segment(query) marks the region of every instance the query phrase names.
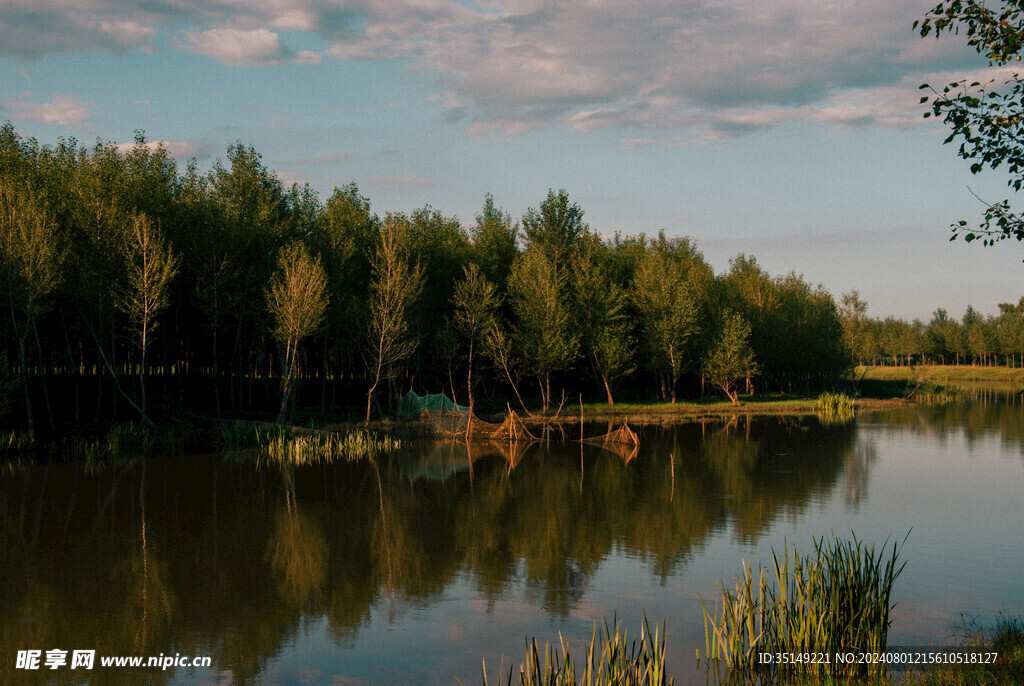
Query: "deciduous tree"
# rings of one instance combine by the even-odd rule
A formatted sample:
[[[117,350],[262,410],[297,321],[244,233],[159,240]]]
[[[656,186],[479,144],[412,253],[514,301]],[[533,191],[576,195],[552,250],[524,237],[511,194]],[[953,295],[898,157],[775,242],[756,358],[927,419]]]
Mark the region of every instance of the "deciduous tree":
[[[27,347],[29,335],[36,331],[37,320],[50,308],[50,297],[58,283],[64,253],[59,244],[55,226],[48,212],[31,197],[27,187],[22,187],[9,177],[0,177],[0,264],[12,328],[16,336],[29,433],[34,433],[34,422],[27,375],[28,371]],[[53,430],[52,413],[49,419]]]
[[[552,373],[569,367],[575,359],[579,341],[578,333],[574,331],[566,298],[564,280],[550,259],[539,248],[526,251],[513,267],[510,279],[510,295],[517,320],[513,335],[521,364],[532,372],[539,384],[542,400],[542,412],[546,412],[550,404],[550,377]]]
[[[676,386],[681,376],[695,361],[693,345],[701,333],[701,318],[704,283],[703,260],[686,240],[674,245],[662,238],[644,252],[634,274],[631,296],[641,319],[641,338],[646,349],[650,366],[657,374],[668,378],[668,390],[673,403],[676,399]]]
[[[422,267],[410,261],[408,238],[409,224],[403,217],[388,215],[382,225],[373,264],[373,278],[370,289],[370,304],[366,346],[368,367],[373,380],[367,394],[365,422],[369,422],[374,395],[381,380],[393,378],[396,366],[407,359],[416,350],[411,310],[419,299],[424,280]]]
[[[272,278],[266,292],[267,307],[273,317],[275,337],[283,348],[282,363],[282,400],[276,422],[283,423],[292,391],[292,385],[300,343],[322,325],[328,304],[327,279],[323,267],[301,242],[296,241],[279,250],[276,272]]]
[[[721,328],[704,361],[703,372],[706,378],[714,385],[720,388],[730,399],[733,405],[739,405],[737,383],[758,373],[759,368],[749,343],[750,333],[750,326],[740,314],[726,309],[722,316]]]
[[[583,349],[590,358],[595,374],[603,385],[609,407],[614,407],[612,387],[617,380],[633,372],[633,343],[627,310],[628,298],[625,289],[612,278],[610,250],[596,235],[588,234],[580,241],[580,250],[572,275],[572,287],[575,315]]]
[[[467,391],[471,415],[474,407],[473,382],[472,378],[474,361],[474,353],[481,337],[494,324],[500,300],[495,286],[481,272],[480,268],[474,263],[464,269],[464,277],[456,286],[454,296],[454,322],[457,329],[466,340],[468,347]]]
[[[124,253],[127,281],[118,301],[119,308],[128,315],[132,323],[132,333],[140,353],[139,372],[140,396],[139,408],[143,419],[148,422],[146,387],[145,383],[148,345],[150,337],[157,324],[157,316],[169,304],[169,286],[177,270],[177,259],[171,248],[165,244],[161,233],[145,215],[137,214],[132,217],[132,226],[125,236]]]

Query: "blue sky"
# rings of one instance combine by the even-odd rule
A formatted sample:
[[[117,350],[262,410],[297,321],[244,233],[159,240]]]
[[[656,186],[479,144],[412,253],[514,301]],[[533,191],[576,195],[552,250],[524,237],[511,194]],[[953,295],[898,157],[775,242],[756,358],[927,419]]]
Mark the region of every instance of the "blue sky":
[[[990,249],[948,241],[950,223],[980,217],[983,207],[972,193],[993,202],[1007,198],[1006,177],[994,171],[975,176],[944,140],[943,124],[922,118],[919,85],[987,75],[984,62],[958,39],[922,40],[910,27],[935,0],[669,1],[547,0],[3,0],[0,4],[0,120],[11,120],[20,134],[48,143],[69,135],[90,146],[95,140],[130,142],[136,129],[166,144],[181,165],[191,156],[205,169],[236,140],[255,146],[284,182],[308,182],[326,198],[334,186],[355,181],[376,212],[411,210],[428,204],[469,224],[489,191],[515,218],[542,201],[549,188],[564,188],[580,204],[592,229],[603,235],[665,232],[692,237],[718,272],[740,251],[753,255],[774,275],[795,271],[838,295],[856,287],[869,304],[869,315],[929,318],[938,306],[959,317],[968,303],[987,314],[1024,294],[1024,245],[1005,243]]]

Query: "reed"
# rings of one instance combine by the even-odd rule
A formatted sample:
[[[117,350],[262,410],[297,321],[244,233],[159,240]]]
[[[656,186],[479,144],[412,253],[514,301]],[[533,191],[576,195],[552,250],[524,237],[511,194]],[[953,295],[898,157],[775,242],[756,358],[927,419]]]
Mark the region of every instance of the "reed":
[[[907,686],[981,686],[1011,684],[1021,684],[1024,673],[1024,617],[1001,615],[993,626],[983,627],[974,620],[964,620],[963,628],[957,633],[958,645],[963,648],[983,653],[997,653],[998,657],[992,663],[980,664],[934,665],[919,671],[911,672],[903,683]]]
[[[141,424],[133,422],[120,422],[110,426],[101,442],[103,450],[109,455],[116,455],[127,448],[138,448],[144,444],[146,437],[144,428]]]
[[[971,395],[964,389],[960,387],[940,385],[929,381],[926,381],[919,386],[913,396],[913,398],[918,404],[933,405],[945,405],[966,402],[971,400]]]
[[[526,659],[519,667],[518,674],[512,666],[504,680],[499,669],[497,684],[528,686],[613,686],[671,686],[673,680],[665,675],[665,627],[656,626],[652,633],[645,614],[639,634],[632,636],[615,620],[614,633],[602,619],[600,629],[595,621],[591,640],[582,662],[578,662],[569,646],[559,633],[558,648],[546,643],[541,651],[535,638],[527,641]],[[489,685],[485,661],[482,668],[484,686]]]
[[[0,452],[17,452],[29,450],[35,445],[32,437],[27,431],[0,431]]]
[[[379,436],[368,431],[360,429],[337,433],[324,432],[296,434],[286,427],[232,424],[223,428],[224,447],[231,451],[251,449],[258,463],[266,462],[278,464],[309,465],[338,460],[351,460],[377,457],[399,449],[401,445],[399,440],[387,435]]]
[[[783,653],[793,655],[825,655],[832,659],[835,653],[885,651],[890,619],[892,587],[906,564],[897,564],[901,545],[893,544],[891,556],[867,546],[854,536],[852,541],[841,541],[833,536],[830,540],[819,539],[814,542],[814,555],[802,556],[785,546],[781,559],[773,550],[773,569],[758,567],[756,574],[750,561],[743,561],[743,574],[735,579],[735,592],[720,583],[721,601],[710,614],[701,597],[705,627],[705,652],[708,660],[720,661],[733,671],[748,672],[762,670],[834,676],[848,676],[856,673],[856,667],[840,664],[834,659],[769,667],[759,665],[758,653]]]
[[[855,409],[855,404],[853,399],[844,393],[839,393],[827,392],[822,394],[817,398],[816,407],[817,411],[822,414],[828,414],[843,415],[847,414],[852,415]]]

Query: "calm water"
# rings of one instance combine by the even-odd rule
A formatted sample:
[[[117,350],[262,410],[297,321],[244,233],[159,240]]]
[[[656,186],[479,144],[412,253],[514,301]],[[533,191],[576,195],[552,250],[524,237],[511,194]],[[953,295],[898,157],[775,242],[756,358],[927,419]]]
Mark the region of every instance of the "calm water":
[[[287,470],[262,467],[237,456],[178,456],[97,466],[55,465],[0,469],[0,683],[75,682],[82,670],[15,670],[18,649],[93,649],[102,655],[195,655],[212,657],[212,669],[94,668],[86,683],[292,683],[319,684],[478,683],[482,657],[492,669],[523,660],[524,639],[588,641],[594,619],[618,617],[633,630],[645,610],[652,622],[667,622],[670,667],[678,683],[706,683],[694,666],[694,649],[704,647],[699,597],[716,598],[717,582],[738,574],[742,557],[768,564],[785,540],[806,552],[815,537],[853,532],[870,543],[899,540],[912,530],[902,554],[908,565],[896,585],[891,645],[945,642],[965,613],[986,622],[1001,613],[1024,614],[1024,407],[1008,402],[866,414],[847,425],[824,426],[815,417],[723,421],[643,428],[640,453],[632,458],[562,439],[516,451],[496,445],[417,445],[384,460]],[[587,435],[608,427],[586,426]]]

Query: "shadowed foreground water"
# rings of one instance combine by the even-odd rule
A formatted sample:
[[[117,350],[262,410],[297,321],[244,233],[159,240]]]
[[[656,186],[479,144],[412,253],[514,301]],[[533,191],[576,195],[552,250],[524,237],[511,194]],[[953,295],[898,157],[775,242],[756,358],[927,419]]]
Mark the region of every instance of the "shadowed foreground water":
[[[994,403],[860,415],[854,423],[827,425],[813,417],[721,421],[643,428],[638,455],[570,441],[574,428],[533,445],[407,443],[401,452],[384,459],[289,469],[258,467],[248,455],[165,456],[88,465],[0,466],[0,683],[246,683],[373,684],[478,682],[482,657],[493,670],[523,660],[524,639],[589,641],[593,621],[618,615],[631,630],[639,627],[641,614],[668,626],[669,667],[679,683],[706,683],[693,652],[704,645],[700,598],[715,599],[718,581],[739,573],[741,557],[770,564],[772,551],[787,542],[809,551],[813,537],[854,533],[870,543],[900,540],[913,529],[902,554],[908,566],[896,585],[891,645],[944,642],[964,611],[986,621],[1001,611],[1024,614],[1024,517],[1024,410],[1019,403]],[[94,649],[97,656],[209,655],[212,668],[17,669],[18,650]],[[586,426],[588,436],[606,431],[607,426]]]

